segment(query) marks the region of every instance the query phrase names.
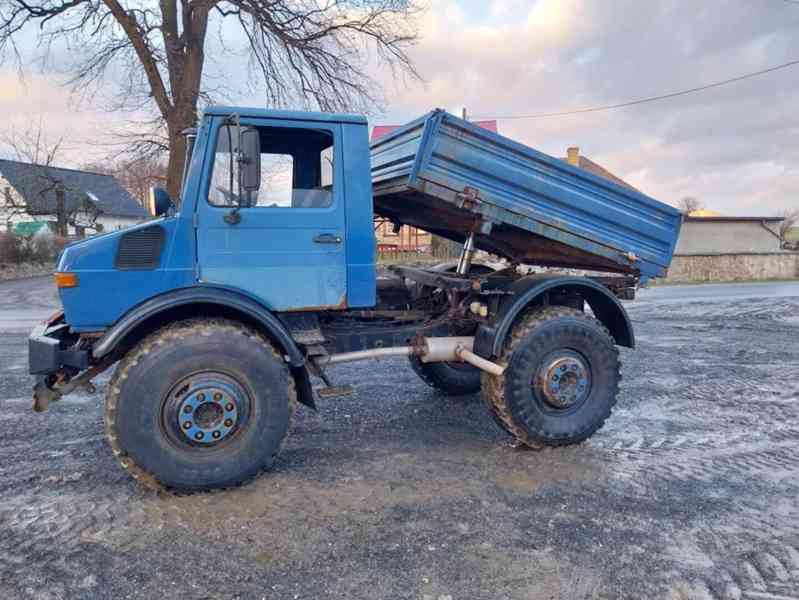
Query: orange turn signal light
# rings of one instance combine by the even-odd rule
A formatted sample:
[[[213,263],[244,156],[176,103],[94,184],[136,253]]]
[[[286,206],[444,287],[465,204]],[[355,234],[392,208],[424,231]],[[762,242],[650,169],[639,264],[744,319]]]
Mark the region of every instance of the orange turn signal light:
[[[53,274],[57,288],[73,288],[78,286],[78,278],[76,273],[66,272],[57,272]]]

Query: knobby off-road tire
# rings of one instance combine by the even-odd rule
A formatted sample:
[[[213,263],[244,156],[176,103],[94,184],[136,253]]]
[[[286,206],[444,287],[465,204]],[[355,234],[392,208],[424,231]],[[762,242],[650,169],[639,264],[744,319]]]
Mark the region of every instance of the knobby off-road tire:
[[[194,319],[167,326],[144,339],[121,360],[111,381],[105,407],[105,425],[110,444],[121,465],[136,479],[149,487],[182,490],[207,490],[240,485],[271,466],[288,431],[296,397],[294,382],[280,353],[260,334],[236,322],[224,320]]]
[[[464,395],[477,393],[481,388],[481,378],[479,369],[466,363],[443,362],[437,363],[424,363],[416,356],[410,358],[410,364],[415,373],[428,385],[448,395]]]
[[[515,324],[498,360],[506,369],[502,376],[482,375],[482,393],[494,416],[501,421],[505,429],[529,447],[558,446],[582,442],[598,430],[609,416],[616,401],[621,377],[618,350],[607,329],[598,321],[577,310],[565,307],[546,307],[528,312]]]
[[[480,370],[473,366],[466,363],[458,362],[424,363],[417,357],[413,356],[410,359],[411,366],[415,373],[428,385],[447,395],[466,395],[478,393],[481,388],[481,379]],[[470,271],[470,275],[484,275],[496,272],[493,267],[481,264],[473,264]],[[456,271],[457,263],[446,262],[435,266],[432,270],[444,272],[452,272]],[[422,286],[422,289],[431,290],[430,286]]]
[[[423,382],[449,396],[470,395],[481,391],[481,374],[480,370],[466,363],[424,363],[417,357],[411,357],[410,362],[412,368]],[[506,434],[513,436],[499,417],[491,403],[484,401],[496,425]]]

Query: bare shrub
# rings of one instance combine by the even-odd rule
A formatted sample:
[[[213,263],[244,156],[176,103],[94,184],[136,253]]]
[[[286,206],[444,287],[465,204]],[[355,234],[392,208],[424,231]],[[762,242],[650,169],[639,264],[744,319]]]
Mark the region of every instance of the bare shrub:
[[[50,264],[56,261],[60,253],[68,242],[65,238],[46,232],[37,234],[30,238],[24,237],[12,232],[0,232],[0,265],[17,265],[28,263]]]
[[[24,240],[19,236],[11,232],[0,232],[0,264],[4,264],[17,265],[21,263],[24,255],[23,244]]]

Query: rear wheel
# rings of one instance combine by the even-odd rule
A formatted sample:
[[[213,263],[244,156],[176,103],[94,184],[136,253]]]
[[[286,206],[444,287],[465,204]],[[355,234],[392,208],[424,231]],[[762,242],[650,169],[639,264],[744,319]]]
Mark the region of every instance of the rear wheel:
[[[612,338],[602,324],[578,310],[564,307],[546,307],[528,313],[515,324],[498,362],[507,368],[501,377],[482,374],[484,399],[493,407],[492,412],[518,440],[531,447],[567,445],[584,441],[601,427],[615,404],[621,377],[618,351]]]
[[[115,455],[132,476],[148,485],[189,490],[198,490],[229,487],[241,484],[272,464],[288,431],[295,395],[293,381],[281,356],[261,335],[235,322],[218,320],[192,320],[167,327],[148,337],[122,359],[111,382],[106,404],[106,430]]]
[[[467,363],[450,362],[434,363],[424,363],[417,357],[411,357],[410,361],[413,369],[425,383],[447,395],[464,395],[478,393],[481,389],[481,375],[480,370]],[[484,401],[495,423],[501,430],[509,435],[514,436],[499,416],[492,403]]]
[[[453,362],[423,363],[418,357],[414,356],[410,358],[411,367],[424,382],[448,395],[464,395],[477,393],[481,388],[481,378],[479,369],[467,363]]]
[[[412,356],[410,360],[411,366],[415,373],[428,385],[448,395],[465,395],[477,393],[481,388],[481,379],[480,370],[468,363],[458,362],[423,363],[418,357]],[[473,264],[470,269],[470,275],[485,275],[495,272],[495,269],[488,265],[480,264]],[[458,264],[453,261],[436,265],[430,270],[442,272],[455,272]],[[433,290],[428,286],[420,286],[421,294],[430,294]]]

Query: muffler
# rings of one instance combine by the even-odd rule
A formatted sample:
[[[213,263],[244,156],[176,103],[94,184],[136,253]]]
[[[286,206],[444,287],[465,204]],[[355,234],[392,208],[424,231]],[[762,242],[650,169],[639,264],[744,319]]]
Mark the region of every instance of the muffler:
[[[314,362],[320,367],[333,364],[399,356],[418,356],[423,363],[448,362],[465,362],[498,377],[504,373],[505,368],[473,353],[474,337],[424,337],[415,346],[406,346],[371,349],[325,356],[315,358]]]

